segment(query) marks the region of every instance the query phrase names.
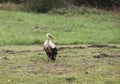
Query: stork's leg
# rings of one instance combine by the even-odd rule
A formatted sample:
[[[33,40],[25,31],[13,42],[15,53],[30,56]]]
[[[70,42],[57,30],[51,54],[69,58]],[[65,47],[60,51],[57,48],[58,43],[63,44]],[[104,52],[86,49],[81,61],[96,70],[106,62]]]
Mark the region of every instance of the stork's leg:
[[[47,63],[48,63],[50,59],[49,60],[49,56],[48,59]]]
[[[56,53],[53,53],[52,56],[52,60],[54,60],[55,62],[56,58]]]
[[[55,60],[55,56],[53,52],[51,59],[54,61]]]
[[[52,54],[48,54],[48,63],[50,61],[51,55]]]
[[[56,60],[56,55],[54,55],[54,59]]]

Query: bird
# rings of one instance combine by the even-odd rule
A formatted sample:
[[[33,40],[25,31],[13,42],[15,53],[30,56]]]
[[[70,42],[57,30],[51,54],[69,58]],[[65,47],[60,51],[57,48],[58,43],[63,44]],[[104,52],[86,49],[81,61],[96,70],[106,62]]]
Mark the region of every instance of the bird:
[[[46,34],[47,38],[44,43],[43,45],[44,47],[44,52],[45,50],[47,57],[48,55],[48,62],[50,58],[52,60],[55,61],[56,60],[57,50],[56,45],[50,40],[53,39],[52,35],[49,33],[48,33]]]

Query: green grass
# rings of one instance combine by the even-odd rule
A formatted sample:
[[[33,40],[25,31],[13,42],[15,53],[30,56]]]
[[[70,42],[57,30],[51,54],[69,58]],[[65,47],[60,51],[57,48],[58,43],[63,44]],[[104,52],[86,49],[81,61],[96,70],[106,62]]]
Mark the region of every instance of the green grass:
[[[0,84],[119,84],[120,82],[120,44],[119,46],[120,40],[120,19],[119,15],[115,15],[107,13],[96,14],[94,13],[85,14],[65,15],[58,15],[42,14],[22,12],[6,11],[0,10],[0,66]],[[68,46],[62,45],[57,46],[58,50],[58,54],[56,62],[51,61],[47,64],[47,57],[43,50],[42,45],[45,39],[48,32],[50,32],[54,37],[54,42],[57,44],[68,44]],[[93,43],[104,43],[108,44],[108,43],[112,44],[117,43],[112,47],[109,46],[105,47],[88,47],[86,44],[92,44]],[[100,54],[106,54],[109,56],[100,58],[96,58],[93,56],[97,56]],[[83,49],[78,45],[76,46],[72,45],[72,48],[70,44],[84,44],[86,45],[82,45]],[[39,45],[33,45],[34,44],[41,44]],[[25,46],[30,45],[32,46]]]
[[[55,38],[54,41],[56,44],[82,44],[101,43],[114,43],[119,44],[120,42],[120,19],[119,15],[115,15],[107,13],[103,14],[95,14],[93,13],[81,15],[72,15],[74,16],[68,15],[55,15],[31,13],[8,11],[6,11],[0,10],[0,45],[26,45],[39,44],[43,44],[43,43],[46,38],[46,33],[50,32],[54,37]]]
[[[120,44],[119,47],[115,48],[110,47],[96,48],[98,47],[95,48],[84,46],[85,48],[74,47],[68,48],[66,47],[71,47],[69,46],[64,46],[67,48],[63,48],[62,46],[57,46],[59,50],[60,47],[62,49],[58,51],[57,59],[55,62],[51,61],[47,62],[47,57],[43,51],[42,47],[40,46],[1,46],[0,49],[0,84],[119,84],[120,82],[120,55]],[[96,58],[93,57],[98,55],[100,54],[105,54],[109,55],[108,57]],[[117,46],[119,45],[114,45]]]

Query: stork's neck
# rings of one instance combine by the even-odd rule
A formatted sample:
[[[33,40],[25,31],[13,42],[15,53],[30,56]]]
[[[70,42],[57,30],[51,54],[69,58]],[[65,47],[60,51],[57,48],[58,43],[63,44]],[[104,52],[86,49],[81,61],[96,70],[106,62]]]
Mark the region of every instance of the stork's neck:
[[[50,38],[48,36],[46,42],[47,40],[47,44],[46,44],[48,47]]]
[[[48,42],[50,39],[48,36],[47,38]]]
[[[50,39],[51,38],[47,37],[47,43],[49,43]]]

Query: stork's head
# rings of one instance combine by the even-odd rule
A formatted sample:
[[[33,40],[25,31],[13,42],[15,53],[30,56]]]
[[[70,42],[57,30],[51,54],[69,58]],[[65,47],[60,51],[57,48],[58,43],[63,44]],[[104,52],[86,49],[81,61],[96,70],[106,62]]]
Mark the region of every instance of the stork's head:
[[[52,35],[49,33],[47,33],[47,39],[51,39],[49,38],[53,39]]]

